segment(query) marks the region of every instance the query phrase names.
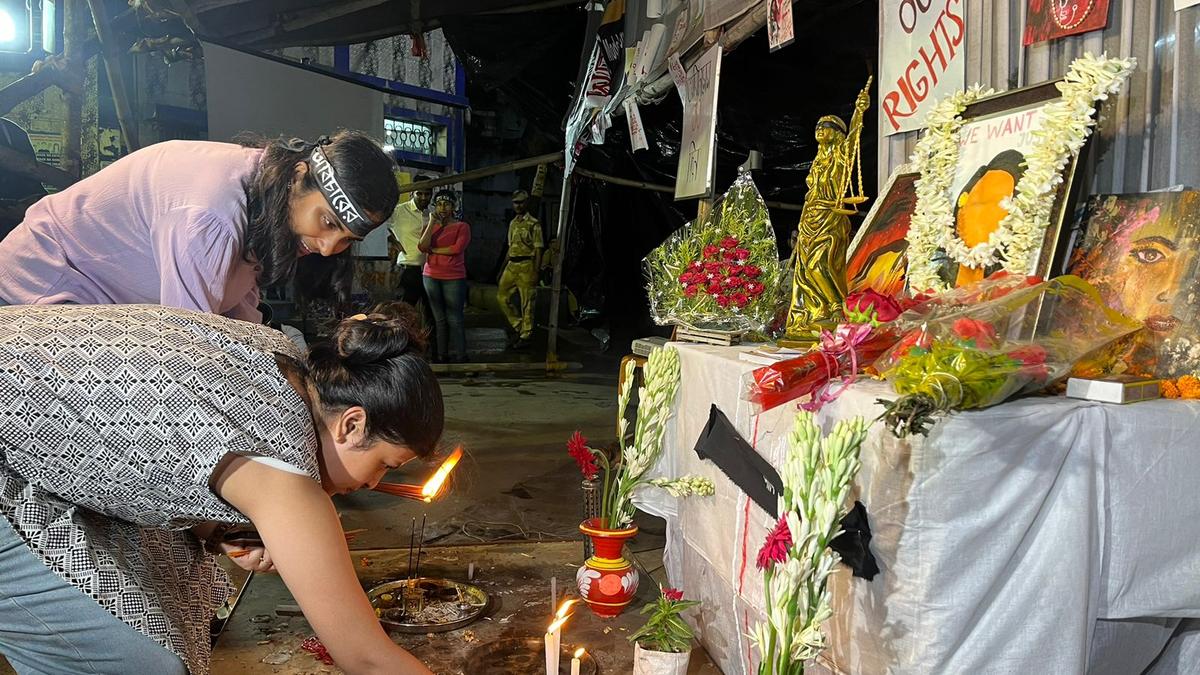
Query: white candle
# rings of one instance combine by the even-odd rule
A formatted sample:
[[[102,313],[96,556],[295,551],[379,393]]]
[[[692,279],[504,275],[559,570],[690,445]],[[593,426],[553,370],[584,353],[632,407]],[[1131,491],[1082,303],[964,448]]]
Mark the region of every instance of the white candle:
[[[475,566],[474,562],[470,562],[468,570],[468,580],[473,581]]]
[[[578,648],[575,652],[571,662],[571,675],[580,675],[581,667],[581,658],[585,652],[584,648]]]
[[[549,632],[544,635],[545,647],[545,653],[546,675],[558,675],[559,669],[559,635],[555,632]]]
[[[557,581],[556,577],[551,577],[551,595],[550,608],[552,612],[556,612],[557,600]]]
[[[562,616],[551,623],[544,637],[546,654],[545,658],[547,675],[558,675],[559,671],[559,662],[561,639],[561,629],[568,617]]]

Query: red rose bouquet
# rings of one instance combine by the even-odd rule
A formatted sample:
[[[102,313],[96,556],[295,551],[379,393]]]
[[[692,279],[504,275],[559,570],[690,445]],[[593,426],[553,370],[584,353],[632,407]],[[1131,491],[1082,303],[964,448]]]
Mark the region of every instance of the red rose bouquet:
[[[647,256],[644,265],[653,319],[660,324],[681,324],[698,328],[737,331],[759,331],[772,319],[780,270],[774,233],[763,201],[748,174],[743,174],[734,183],[707,219],[687,225]]]

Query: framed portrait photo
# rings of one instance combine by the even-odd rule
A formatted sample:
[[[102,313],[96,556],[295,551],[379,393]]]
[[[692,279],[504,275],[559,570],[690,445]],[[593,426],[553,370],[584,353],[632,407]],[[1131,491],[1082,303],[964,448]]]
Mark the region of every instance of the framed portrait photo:
[[[1025,172],[1027,155],[1036,147],[1034,132],[1040,128],[1045,118],[1044,109],[1060,97],[1054,81],[1032,87],[1006,92],[978,100],[964,110],[960,138],[960,148],[949,195],[952,203],[955,233],[969,248],[986,242],[1008,213],[1002,203],[1013,196]],[[1064,267],[1064,254],[1058,251],[1064,222],[1078,196],[1078,188],[1074,180],[1075,170],[1087,148],[1087,143],[1080,154],[1070,159],[1064,168],[1063,181],[1057,188],[1050,220],[1030,273],[1047,278]],[[933,255],[939,277],[953,289],[983,280],[1003,267],[998,263],[984,267],[961,265],[940,249]]]

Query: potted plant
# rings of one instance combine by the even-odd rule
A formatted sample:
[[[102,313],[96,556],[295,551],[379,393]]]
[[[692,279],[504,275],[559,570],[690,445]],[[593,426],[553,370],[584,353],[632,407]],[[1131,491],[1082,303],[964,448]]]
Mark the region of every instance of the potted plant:
[[[626,434],[629,423],[626,414],[632,395],[634,364],[628,363],[623,385],[618,394],[618,407],[622,414],[618,426],[619,451],[614,458],[602,450],[589,447],[586,439],[577,431],[568,442],[568,451],[578,464],[585,479],[601,479],[599,517],[586,519],[579,527],[592,540],[594,553],[577,572],[577,584],[580,596],[596,614],[602,617],[615,617],[621,613],[636,593],[639,581],[637,569],[622,555],[624,544],[638,532],[633,520],[632,494],[635,488],[646,485],[661,487],[678,496],[713,494],[713,484],[707,479],[688,476],[678,479],[648,479],[647,474],[661,456],[663,436],[679,384],[679,354],[672,349],[664,348],[653,351],[644,367],[644,385],[639,392],[638,412],[632,441],[627,443]]]
[[[660,596],[656,601],[645,606],[640,614],[649,615],[646,624],[629,638],[635,645],[633,675],[685,675],[688,667],[694,634],[691,628],[679,615],[685,610],[700,605],[699,601],[683,600],[683,591],[671,588],[662,588]]]

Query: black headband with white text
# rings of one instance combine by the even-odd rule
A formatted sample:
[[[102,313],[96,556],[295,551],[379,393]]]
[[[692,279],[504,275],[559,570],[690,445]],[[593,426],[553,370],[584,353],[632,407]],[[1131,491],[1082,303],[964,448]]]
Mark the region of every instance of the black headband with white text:
[[[309,158],[320,190],[329,204],[342,222],[353,234],[363,237],[370,233],[377,225],[368,220],[364,212],[340,184],[336,171],[329,161],[319,144],[313,148]]]

